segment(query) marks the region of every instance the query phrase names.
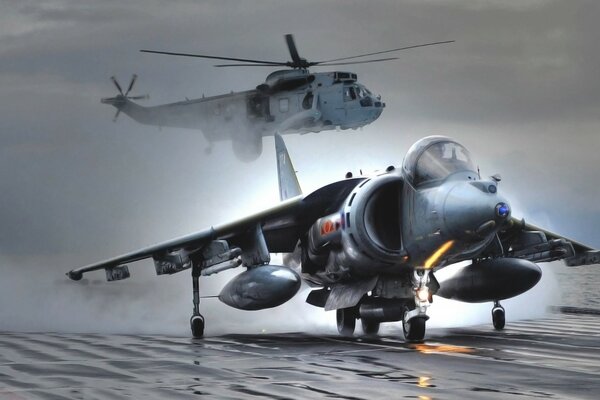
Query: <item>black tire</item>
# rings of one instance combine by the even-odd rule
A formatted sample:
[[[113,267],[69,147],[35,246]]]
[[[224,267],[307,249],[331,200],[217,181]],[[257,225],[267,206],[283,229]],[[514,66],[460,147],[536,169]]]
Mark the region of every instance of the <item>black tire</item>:
[[[190,322],[192,334],[194,338],[202,338],[203,336],[205,324],[205,320],[204,319],[201,315],[196,315],[198,316],[192,316]]]
[[[337,327],[339,333],[344,336],[353,336],[355,328],[356,323],[356,319],[354,311],[352,308],[346,308],[342,309],[337,309],[336,313]]]
[[[380,323],[378,322],[361,319],[362,328],[365,335],[377,335],[379,331],[380,325]]]
[[[424,338],[425,334],[426,326],[426,318],[420,317],[414,317],[408,322],[403,318],[402,323],[405,340],[409,342],[422,342]],[[410,310],[405,307],[405,314]]]
[[[504,308],[500,307],[495,307],[492,311],[492,320],[494,328],[494,329],[499,331],[504,329],[505,325],[505,312]]]

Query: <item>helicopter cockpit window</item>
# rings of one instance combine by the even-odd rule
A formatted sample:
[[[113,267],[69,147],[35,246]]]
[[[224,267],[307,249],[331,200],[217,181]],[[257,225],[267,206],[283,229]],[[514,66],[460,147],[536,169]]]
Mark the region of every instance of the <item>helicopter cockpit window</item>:
[[[358,95],[359,100],[360,98],[360,103],[362,107],[369,107],[373,105],[373,101],[370,95],[370,93],[364,86],[360,85],[355,85],[355,88]]]
[[[356,89],[352,86],[345,86],[344,89],[344,101],[350,101],[355,100],[357,96],[355,90]]]
[[[469,152],[465,148],[458,144],[453,142],[439,142],[428,147],[419,157],[416,164],[414,180],[414,184],[417,185],[427,182],[444,179],[448,176],[456,172],[465,171],[475,171]]]
[[[359,98],[361,98],[361,99],[368,96],[368,94],[364,87],[357,85],[355,87]]]

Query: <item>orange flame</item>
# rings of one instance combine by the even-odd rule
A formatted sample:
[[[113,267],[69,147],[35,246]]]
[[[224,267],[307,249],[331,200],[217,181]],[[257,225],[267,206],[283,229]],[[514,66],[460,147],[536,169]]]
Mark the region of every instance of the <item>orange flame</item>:
[[[439,248],[425,261],[424,268],[427,269],[431,269],[446,252],[453,246],[454,242],[454,240],[450,240],[445,243]]]

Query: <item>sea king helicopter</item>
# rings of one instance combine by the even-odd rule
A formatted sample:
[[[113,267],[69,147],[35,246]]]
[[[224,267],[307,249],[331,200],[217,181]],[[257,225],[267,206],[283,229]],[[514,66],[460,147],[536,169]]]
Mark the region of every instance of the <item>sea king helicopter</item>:
[[[356,129],[375,121],[381,114],[385,105],[380,95],[375,95],[359,81],[356,73],[339,71],[312,73],[308,68],[319,66],[336,66],[379,62],[398,59],[394,57],[356,60],[366,57],[390,53],[404,50],[454,42],[446,41],[420,44],[351,56],[319,61],[309,61],[299,55],[293,36],[287,33],[285,40],[292,60],[284,62],[149,50],[139,50],[148,53],[230,61],[235,63],[218,64],[214,67],[287,67],[269,74],[264,82],[250,90],[147,107],[141,106],[131,100],[147,99],[149,95],[129,96],[138,76],[133,76],[125,91],[113,75],[111,79],[118,91],[118,96],[100,99],[102,103],[116,107],[115,121],[121,112],[142,124],[166,127],[200,129],[210,144],[207,149],[209,153],[215,141],[231,140],[234,153],[241,160],[252,161],[262,153],[262,137],[282,133],[305,133],[336,129]]]

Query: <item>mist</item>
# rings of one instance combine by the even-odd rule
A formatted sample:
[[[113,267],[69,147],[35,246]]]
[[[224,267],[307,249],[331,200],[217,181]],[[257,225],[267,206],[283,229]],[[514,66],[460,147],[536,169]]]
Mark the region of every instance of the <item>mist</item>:
[[[343,177],[347,171],[368,173],[400,163],[411,144],[425,135],[440,134],[453,137],[470,149],[483,177],[501,173],[500,191],[510,200],[514,215],[594,247],[600,247],[600,213],[597,150],[600,146],[599,56],[593,50],[598,6],[594,1],[524,1],[515,6],[501,1],[457,1],[299,2],[173,1],[168,8],[158,1],[105,2],[53,0],[20,2],[3,7],[0,24],[0,331],[139,333],[188,335],[192,293],[189,272],[156,278],[151,260],[130,264],[131,280],[106,283],[103,272],[92,273],[79,283],[69,281],[64,274],[68,270],[241,217],[278,203],[273,138],[264,138],[262,156],[248,164],[235,159],[229,141],[216,143],[210,155],[204,151],[208,144],[201,131],[143,126],[123,115],[113,124],[114,108],[99,103],[100,98],[115,95],[111,74],[125,82],[137,72],[136,94],[150,93],[149,105],[251,89],[263,82],[270,69],[213,68],[210,62],[139,54],[141,48],[276,60],[289,58],[282,35],[293,32],[301,56],[314,60],[348,56],[438,40],[457,40],[454,44],[401,53],[398,60],[387,63],[347,66],[372,91],[388,104],[379,120],[357,131],[333,131],[284,137],[305,194]],[[335,315],[305,304],[306,288],[280,308],[256,312],[236,311],[211,298],[200,302],[209,334],[292,331],[335,332]],[[565,280],[582,270],[544,263],[542,280],[532,291],[505,303],[508,321],[544,315],[547,305],[561,304]],[[491,304],[467,305],[435,298],[428,327],[445,327],[490,322]],[[215,295],[239,269],[201,279],[201,295]]]

